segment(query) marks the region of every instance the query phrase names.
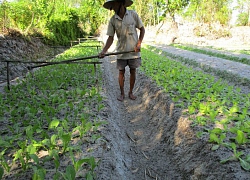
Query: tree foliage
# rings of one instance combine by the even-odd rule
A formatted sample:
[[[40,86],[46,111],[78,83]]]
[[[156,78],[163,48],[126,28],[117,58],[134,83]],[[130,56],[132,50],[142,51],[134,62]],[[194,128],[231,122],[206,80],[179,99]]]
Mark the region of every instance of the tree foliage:
[[[78,37],[82,37],[81,36],[83,33],[79,27],[78,26],[79,18],[76,11],[73,9],[67,9],[67,11],[62,14],[64,15],[60,16],[56,16],[52,18],[50,18],[46,25],[47,29],[45,32],[51,43],[52,41],[54,45],[55,44],[59,44],[61,43],[66,44],[70,41],[68,40],[74,40]]]
[[[56,44],[67,44],[71,40],[88,35],[96,35],[101,24],[106,24],[112,14],[102,6],[105,0],[18,0],[10,1],[4,0],[0,2],[0,31],[4,31],[7,29],[16,29],[26,36],[30,34],[44,37],[47,41]],[[170,19],[174,22],[177,14],[180,16],[204,23],[211,24],[215,22],[226,25],[229,23],[231,16],[230,4],[233,0],[134,0],[133,6],[128,8],[135,9],[142,19],[145,25],[156,25],[170,17]],[[250,0],[237,0],[238,5],[236,8],[240,13],[238,19],[238,25],[250,25]]]
[[[0,26],[3,31],[10,28],[12,29],[16,29],[25,35],[31,34],[44,37],[46,41],[55,44],[69,44],[69,41],[88,35],[94,35],[97,31],[98,27],[103,23],[102,8],[100,8],[103,2],[98,0],[20,0],[16,1],[10,2],[5,1],[0,4],[0,8],[1,12],[0,16]]]
[[[194,20],[196,20],[203,23],[207,23],[212,24],[210,23],[218,22],[221,24],[227,24],[229,21],[231,16],[231,12],[229,6],[231,0],[191,0],[187,10],[185,13],[185,16],[189,17]]]
[[[153,25],[157,24],[161,21],[163,21],[166,17],[165,11],[166,7],[166,5],[165,0],[143,0],[145,1],[140,0],[136,0],[132,6],[132,9],[136,10],[140,17],[142,18],[145,25]]]
[[[166,12],[170,13],[169,14],[173,19],[174,22],[175,20],[175,14],[179,13],[188,5],[189,1],[190,0],[166,0]]]
[[[162,21],[166,20],[166,18],[169,14],[173,21],[175,21],[175,16],[178,12],[179,13],[188,5],[189,1],[190,0],[143,0],[145,1],[139,0],[135,0],[132,8],[135,9],[143,20],[145,25],[154,25]]]
[[[236,9],[238,9],[239,13],[237,20],[237,25],[242,26],[246,26],[246,25],[250,26],[250,1],[248,0],[237,0],[238,2],[238,6],[236,6]]]

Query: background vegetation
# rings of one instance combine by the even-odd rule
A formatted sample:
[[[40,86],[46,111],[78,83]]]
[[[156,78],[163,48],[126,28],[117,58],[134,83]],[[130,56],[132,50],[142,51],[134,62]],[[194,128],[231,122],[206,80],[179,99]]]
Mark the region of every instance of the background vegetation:
[[[102,7],[105,0],[16,0],[10,1],[4,0],[0,2],[0,32],[7,33],[14,29],[25,35],[31,35],[43,37],[47,43],[56,44],[68,44],[70,40],[74,40],[77,38],[90,35],[97,35],[100,24],[105,24],[113,13],[108,11]],[[238,11],[236,25],[243,26],[250,26],[250,0],[135,0],[131,8],[132,9],[136,10],[143,20],[145,25],[154,26],[160,23],[163,23],[168,20],[175,22],[177,17],[185,18],[191,21],[195,21],[208,24],[219,23],[226,26],[230,25],[233,11]]]

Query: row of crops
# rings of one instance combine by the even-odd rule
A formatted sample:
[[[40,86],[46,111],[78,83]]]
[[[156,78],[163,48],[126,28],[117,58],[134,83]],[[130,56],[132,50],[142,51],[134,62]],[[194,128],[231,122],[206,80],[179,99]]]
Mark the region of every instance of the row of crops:
[[[165,54],[157,49],[148,46],[143,49],[143,60],[144,58],[142,69],[147,75],[153,78],[159,86],[163,87],[164,91],[171,96],[172,99],[179,108],[187,109],[187,114],[194,124],[191,125],[201,127],[202,131],[197,132],[197,137],[208,136],[208,141],[214,144],[211,150],[216,150],[222,147],[226,148],[232,152],[232,156],[221,159],[221,163],[225,163],[231,160],[235,160],[239,161],[242,168],[248,172],[250,169],[250,154],[249,150],[250,136],[250,94],[242,94],[240,88],[235,88],[229,85],[222,80],[215,80],[214,76],[193,69],[184,65],[180,62],[171,60],[160,54]]]
[[[96,84],[97,80],[93,64],[75,64],[66,64],[47,66],[28,74],[25,79],[12,86],[9,92],[6,87],[6,93],[0,95],[0,179],[17,179],[17,177],[25,177],[25,173],[31,174],[33,179],[65,179],[70,180],[79,177],[84,177],[89,180],[94,178],[95,175],[94,170],[98,163],[95,158],[86,154],[83,150],[82,145],[87,142],[94,142],[101,137],[97,128],[105,122],[97,116],[104,106]],[[82,57],[92,55],[96,52],[96,48],[86,47],[82,48],[75,46],[62,54],[55,58],[55,61],[61,61],[66,59]],[[61,161],[68,156],[70,162],[66,165]],[[100,66],[98,70],[100,73]]]

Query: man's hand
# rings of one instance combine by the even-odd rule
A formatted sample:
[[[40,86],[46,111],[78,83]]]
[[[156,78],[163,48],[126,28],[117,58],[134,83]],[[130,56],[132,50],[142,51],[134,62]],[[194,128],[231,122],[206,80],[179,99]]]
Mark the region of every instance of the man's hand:
[[[141,43],[139,41],[134,49],[136,53],[137,52],[140,52],[141,48]]]
[[[114,38],[113,36],[109,36],[104,47],[101,52],[100,52],[98,56],[100,57],[98,58],[104,58],[106,53],[111,45],[112,45]]]
[[[139,29],[140,31],[139,39],[136,46],[134,50],[136,51],[134,52],[140,52],[141,48],[141,44],[144,37],[145,32],[145,28],[143,26]]]
[[[100,57],[98,58],[104,58],[105,57],[105,53],[107,52],[101,51],[98,56]]]

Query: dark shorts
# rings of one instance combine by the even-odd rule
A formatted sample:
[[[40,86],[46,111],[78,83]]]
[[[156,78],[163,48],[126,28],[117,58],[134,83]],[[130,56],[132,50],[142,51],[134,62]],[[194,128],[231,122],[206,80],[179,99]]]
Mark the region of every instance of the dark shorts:
[[[126,60],[122,59],[117,59],[117,69],[122,70],[124,70],[126,66],[129,66],[130,69],[135,69],[141,66],[141,58],[138,58],[134,59],[130,59]]]

